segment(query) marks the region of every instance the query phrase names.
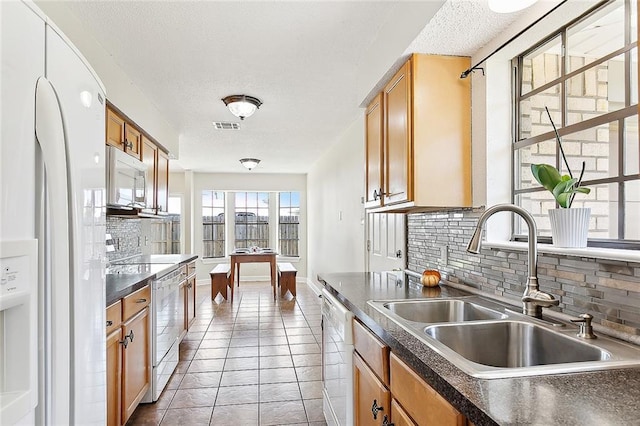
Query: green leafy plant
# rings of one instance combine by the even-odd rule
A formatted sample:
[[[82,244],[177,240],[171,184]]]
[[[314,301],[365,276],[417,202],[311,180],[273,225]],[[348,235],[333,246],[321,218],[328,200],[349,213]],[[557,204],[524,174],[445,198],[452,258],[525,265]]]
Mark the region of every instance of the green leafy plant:
[[[547,107],[545,107],[555,133],[557,142],[565,165],[569,173],[562,176],[555,166],[547,164],[532,164],[531,168],[533,176],[543,187],[551,192],[559,206],[565,208],[570,208],[573,202],[576,193],[581,193],[586,194],[590,193],[590,189],[586,187],[581,186],[581,184],[585,169],[585,161],[582,162],[581,172],[578,178],[574,177],[569,166],[562,146],[560,137]]]

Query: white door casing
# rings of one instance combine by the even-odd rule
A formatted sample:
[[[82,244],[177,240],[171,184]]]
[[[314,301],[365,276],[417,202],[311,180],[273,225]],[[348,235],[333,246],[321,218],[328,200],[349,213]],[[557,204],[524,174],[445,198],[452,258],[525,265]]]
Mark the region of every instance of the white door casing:
[[[406,215],[399,213],[369,213],[367,216],[367,272],[373,272],[388,271],[392,270],[403,269],[406,267]]]

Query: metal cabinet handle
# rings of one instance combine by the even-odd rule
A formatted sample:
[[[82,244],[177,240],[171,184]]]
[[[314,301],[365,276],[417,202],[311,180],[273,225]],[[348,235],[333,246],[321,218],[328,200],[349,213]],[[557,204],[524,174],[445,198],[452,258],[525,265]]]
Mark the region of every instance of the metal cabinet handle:
[[[125,140],[124,144],[126,148],[131,149],[133,148],[133,143],[125,139]]]
[[[395,426],[394,423],[390,422],[388,416],[385,414],[383,418],[382,426]]]
[[[147,301],[147,299],[145,298],[140,298],[142,299],[137,299],[135,303],[146,303]]]
[[[121,341],[118,342],[118,343],[123,345],[125,349],[126,349],[128,345],[128,342],[127,337],[129,336],[125,336],[125,338]]]
[[[382,406],[378,406],[377,402],[378,401],[374,399],[371,410],[372,411],[373,419],[375,420],[377,419],[377,415],[379,411],[384,411],[383,407]]]
[[[113,325],[113,321],[109,320],[106,321],[106,326],[109,327]]]
[[[125,341],[128,338],[130,341],[131,342],[135,341],[134,340],[134,333],[132,329],[129,334],[125,336]]]

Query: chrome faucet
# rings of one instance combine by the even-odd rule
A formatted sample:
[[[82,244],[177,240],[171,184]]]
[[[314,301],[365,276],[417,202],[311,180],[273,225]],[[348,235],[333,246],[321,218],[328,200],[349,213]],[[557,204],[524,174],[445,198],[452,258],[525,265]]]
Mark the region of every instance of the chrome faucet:
[[[538,318],[542,317],[542,307],[546,308],[559,305],[559,300],[555,299],[552,295],[539,290],[537,274],[537,228],[533,216],[521,207],[511,204],[499,204],[486,209],[480,217],[473,235],[468,244],[467,251],[471,253],[478,254],[481,246],[482,230],[485,223],[490,216],[497,212],[504,211],[509,211],[517,214],[523,218],[527,224],[528,228],[528,276],[525,290],[522,298],[524,314]]]

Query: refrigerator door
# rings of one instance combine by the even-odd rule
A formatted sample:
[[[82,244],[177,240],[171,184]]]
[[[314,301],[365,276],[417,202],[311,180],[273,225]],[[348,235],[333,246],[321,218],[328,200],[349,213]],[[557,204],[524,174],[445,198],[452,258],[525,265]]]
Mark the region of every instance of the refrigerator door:
[[[70,334],[71,390],[70,395],[72,423],[86,425],[103,425],[106,421],[106,354],[105,331],[105,235],[106,231],[105,150],[105,97],[100,84],[82,58],[54,28],[46,26],[46,61],[47,79],[52,83],[61,109],[65,140],[69,216],[70,268],[69,294],[70,306]],[[57,340],[56,334],[59,330],[53,329],[53,340]]]

